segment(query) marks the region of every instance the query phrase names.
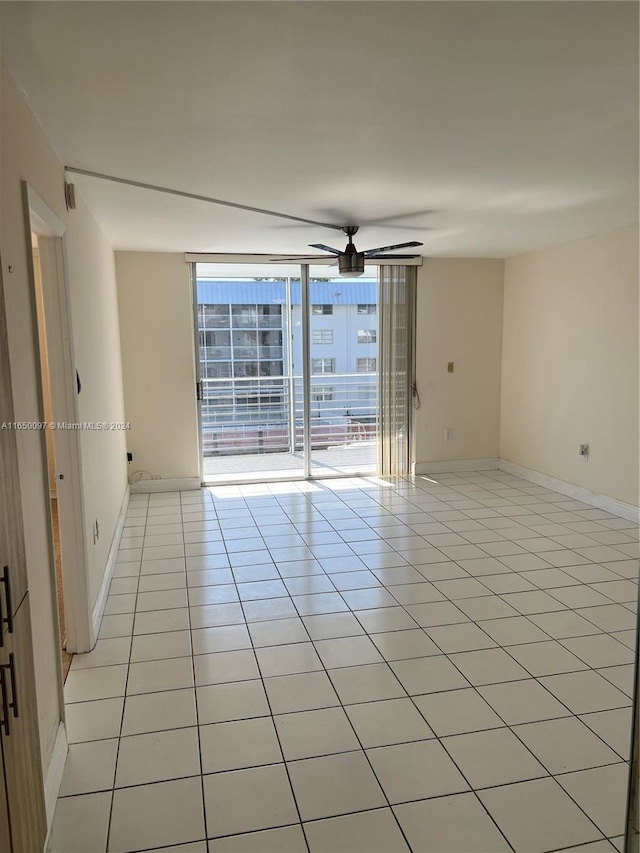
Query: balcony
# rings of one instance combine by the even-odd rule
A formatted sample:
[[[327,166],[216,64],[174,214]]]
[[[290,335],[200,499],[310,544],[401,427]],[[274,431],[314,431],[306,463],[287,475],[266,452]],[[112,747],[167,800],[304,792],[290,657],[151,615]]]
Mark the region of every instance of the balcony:
[[[232,315],[232,327],[235,329],[282,329],[282,315],[274,315],[252,316]]]
[[[200,346],[199,351],[200,361],[231,360],[232,358],[232,350],[230,346]]]
[[[303,449],[302,376],[290,378],[281,377],[264,380],[254,377],[229,380],[203,379],[202,422],[203,453],[205,457],[294,453]],[[375,443],[377,436],[377,378],[375,374],[325,374],[310,377],[310,426],[312,451],[357,444],[361,442]]]
[[[198,319],[198,327],[200,330],[205,329],[230,329],[230,318],[228,314],[226,315],[221,315],[199,316]]]

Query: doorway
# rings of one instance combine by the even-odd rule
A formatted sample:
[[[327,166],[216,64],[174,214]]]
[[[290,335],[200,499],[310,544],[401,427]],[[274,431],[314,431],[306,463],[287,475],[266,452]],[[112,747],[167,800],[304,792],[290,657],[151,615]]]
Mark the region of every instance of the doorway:
[[[334,277],[330,268],[289,266],[193,264],[193,276],[201,451],[202,481],[206,484],[375,474],[378,451],[378,390],[377,327],[378,285],[375,275],[352,280]]]
[[[50,510],[51,514],[51,533],[55,564],[56,596],[59,626],[59,639],[62,663],[63,682],[65,680],[71,665],[72,656],[67,649],[66,625],[60,523],[56,483],[55,432],[47,427],[45,437]],[[42,270],[40,258],[40,238],[35,232],[31,232],[31,240],[39,355],[42,390],[43,420],[48,424],[54,422],[52,400],[50,364]],[[43,247],[47,238],[42,237]]]
[[[86,568],[87,564],[82,486],[79,423],[76,398],[80,391],[80,381],[74,366],[70,315],[66,285],[64,243],[65,226],[29,186],[23,182],[25,219],[28,224],[29,271],[32,287],[34,330],[38,351],[42,449],[46,464],[43,468],[43,488],[47,497],[50,532],[50,564],[55,567],[55,603],[60,629],[61,672],[65,677],[71,664],[71,654],[90,651],[95,642],[88,596]]]

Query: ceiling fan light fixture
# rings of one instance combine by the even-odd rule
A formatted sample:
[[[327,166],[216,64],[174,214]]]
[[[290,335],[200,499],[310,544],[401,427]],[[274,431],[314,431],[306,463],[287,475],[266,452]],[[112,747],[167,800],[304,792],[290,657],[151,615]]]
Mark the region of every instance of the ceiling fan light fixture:
[[[339,275],[347,277],[357,277],[363,275],[365,270],[365,262],[363,253],[345,253],[338,256]]]

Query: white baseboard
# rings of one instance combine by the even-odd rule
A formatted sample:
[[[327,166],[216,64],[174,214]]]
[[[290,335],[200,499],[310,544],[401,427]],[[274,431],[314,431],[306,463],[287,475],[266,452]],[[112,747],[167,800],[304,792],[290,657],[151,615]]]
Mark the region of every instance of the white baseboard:
[[[501,470],[554,491],[561,493],[587,504],[634,522],[640,522],[640,507],[623,502],[608,496],[593,492],[585,488],[519,465],[503,459],[499,459],[499,466]]]
[[[60,721],[51,757],[44,781],[44,793],[47,823],[47,838],[44,848],[46,852],[48,844],[48,839],[52,824],[58,795],[62,780],[68,749],[65,725]]]
[[[413,474],[418,475],[467,472],[474,471],[500,470],[590,505],[631,521],[640,523],[640,507],[626,503],[608,496],[593,492],[585,488],[517,464],[504,459],[479,459],[475,460],[455,460],[439,462],[421,462],[413,464]]]
[[[130,489],[127,484],[123,498],[119,514],[112,539],[106,564],[102,582],[92,612],[92,619],[93,637],[97,640],[101,621],[105,607],[111,581],[115,567],[129,500]]]
[[[131,493],[147,493],[169,491],[185,491],[201,489],[201,482],[199,477],[187,477],[185,478],[142,480],[132,483],[130,487]]]
[[[499,467],[499,459],[495,458],[487,458],[483,459],[457,460],[438,462],[418,462],[413,465],[415,475],[434,473],[450,473],[491,470],[497,470]]]

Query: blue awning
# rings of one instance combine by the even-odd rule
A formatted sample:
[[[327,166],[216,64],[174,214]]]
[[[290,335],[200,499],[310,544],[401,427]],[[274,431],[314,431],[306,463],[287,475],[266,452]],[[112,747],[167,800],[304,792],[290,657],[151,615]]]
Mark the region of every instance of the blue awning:
[[[286,304],[285,281],[257,281],[242,279],[227,280],[217,279],[197,279],[197,300],[199,304]],[[353,305],[358,304],[375,304],[377,300],[377,282],[369,280],[357,280],[341,279],[327,282],[310,281],[310,296],[313,304]],[[300,281],[292,281],[292,304],[300,304]]]

